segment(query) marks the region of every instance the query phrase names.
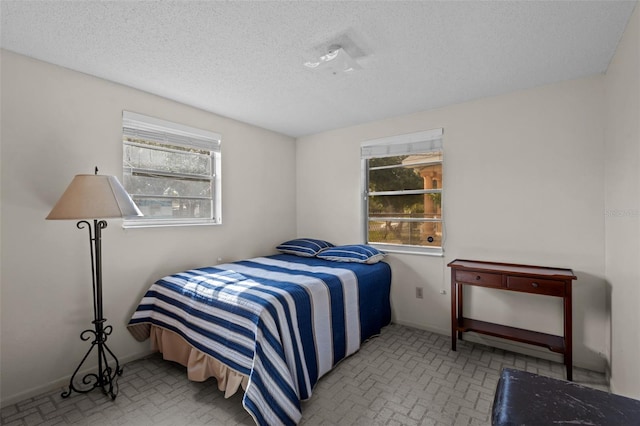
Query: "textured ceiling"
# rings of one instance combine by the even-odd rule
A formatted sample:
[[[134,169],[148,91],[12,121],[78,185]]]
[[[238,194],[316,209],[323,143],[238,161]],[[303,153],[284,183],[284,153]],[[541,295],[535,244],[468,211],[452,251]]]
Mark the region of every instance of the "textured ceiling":
[[[1,44],[6,49],[143,90],[294,137],[410,113],[540,85],[602,73],[608,65],[636,2],[618,1],[495,1],[447,2],[425,1],[291,2],[149,1],[1,1]],[[309,70],[303,63],[326,53],[331,44],[340,44],[363,68],[348,75]]]

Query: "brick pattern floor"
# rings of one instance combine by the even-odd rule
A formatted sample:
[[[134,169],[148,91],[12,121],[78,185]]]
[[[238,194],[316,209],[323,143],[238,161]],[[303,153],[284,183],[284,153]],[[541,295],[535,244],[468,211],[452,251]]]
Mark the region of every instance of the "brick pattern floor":
[[[343,361],[317,384],[311,399],[302,403],[302,425],[490,425],[491,407],[499,375],[503,367],[515,368],[555,378],[564,378],[564,368],[561,364],[467,342],[459,342],[457,352],[450,351],[450,337],[398,325],[392,325],[385,328],[380,336],[365,343],[359,352]],[[7,426],[30,425],[151,425],[172,426],[195,425],[254,425],[253,420],[242,406],[240,392],[226,400],[213,378],[201,383],[189,382],[184,367],[161,359],[158,354],[126,364],[119,380],[119,393],[115,402],[97,390],[87,394],[74,393],[67,400],[60,397],[61,390],[53,391],[1,409],[0,423]],[[604,374],[574,368],[574,378],[577,383],[607,390]]]

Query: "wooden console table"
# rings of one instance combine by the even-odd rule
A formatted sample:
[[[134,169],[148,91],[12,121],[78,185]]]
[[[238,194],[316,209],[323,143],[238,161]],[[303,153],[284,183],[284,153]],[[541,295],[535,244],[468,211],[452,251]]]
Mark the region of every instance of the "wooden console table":
[[[572,282],[576,277],[571,269],[566,269],[457,259],[447,264],[451,269],[451,315],[452,351],[456,351],[456,338],[462,340],[462,333],[470,331],[529,344],[546,347],[553,352],[563,354],[566,368],[567,380],[572,381]],[[467,318],[463,314],[463,285],[468,285],[558,297],[564,298],[564,336],[558,336]]]

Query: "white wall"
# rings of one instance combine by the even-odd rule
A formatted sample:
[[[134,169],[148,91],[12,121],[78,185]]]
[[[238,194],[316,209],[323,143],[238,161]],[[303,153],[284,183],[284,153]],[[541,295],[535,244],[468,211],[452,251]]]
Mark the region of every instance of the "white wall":
[[[298,235],[320,237],[336,243],[361,242],[361,221],[359,144],[364,140],[444,127],[444,189],[443,204],[446,226],[445,258],[394,254],[388,256],[393,271],[392,300],[395,321],[446,334],[450,333],[449,271],[446,264],[456,258],[476,259],[572,268],[578,278],[574,283],[574,362],[580,366],[604,372],[608,351],[607,330],[609,317],[604,276],[604,246],[603,77],[596,76],[390,119],[300,138],[297,143],[297,193]],[[471,317],[562,335],[562,316],[561,299],[472,288],[467,311]],[[416,286],[424,287],[424,300],[414,298]],[[534,348],[542,356],[550,355],[547,350]]]
[[[606,232],[606,276],[611,288],[612,323],[611,332],[612,357],[611,362],[611,391],[640,399],[640,369],[637,364],[640,357],[640,135],[640,6],[635,10],[605,76],[606,104],[606,148],[605,152],[606,166],[605,226]]]
[[[44,221],[46,216],[76,173],[91,173],[97,164],[101,173],[122,176],[121,110],[128,110],[222,133],[223,173],[223,222],[222,226],[138,229],[123,230],[120,220],[111,220],[103,233],[103,264],[105,316],[114,329],[108,341],[110,347],[124,362],[150,350],[148,343],[137,343],[125,329],[127,321],[147,287],[163,275],[187,268],[214,264],[219,256],[226,261],[272,253],[275,245],[295,235],[295,143],[293,139],[116,84],[2,50],[1,87],[1,185],[2,195],[1,218],[2,240],[1,265],[1,395],[3,404],[13,402],[58,383],[65,384],[89,345],[78,338],[81,331],[92,326],[90,262],[87,230],[78,230],[73,221]]]

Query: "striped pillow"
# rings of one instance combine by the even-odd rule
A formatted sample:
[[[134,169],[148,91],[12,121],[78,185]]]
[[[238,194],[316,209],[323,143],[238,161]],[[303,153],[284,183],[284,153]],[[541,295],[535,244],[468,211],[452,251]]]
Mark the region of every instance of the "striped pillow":
[[[304,238],[300,239],[295,239],[284,242],[276,247],[277,250],[283,253],[291,254],[306,257],[313,257],[322,250],[334,246],[334,245],[326,241],[315,239]]]
[[[351,262],[373,264],[379,262],[384,258],[385,254],[373,247],[368,245],[343,245],[322,250],[316,257],[327,260],[342,262]]]

